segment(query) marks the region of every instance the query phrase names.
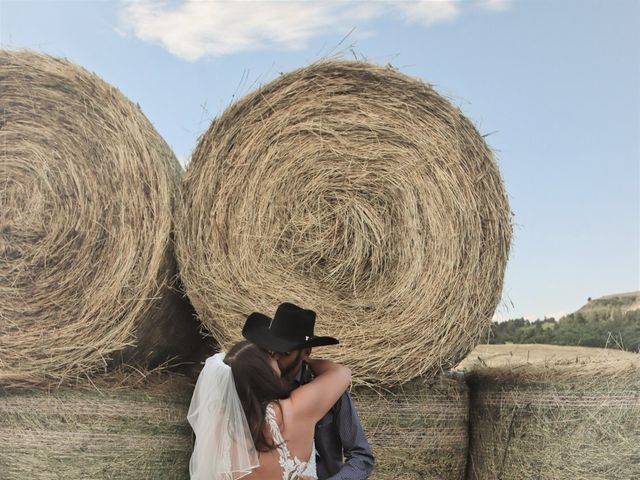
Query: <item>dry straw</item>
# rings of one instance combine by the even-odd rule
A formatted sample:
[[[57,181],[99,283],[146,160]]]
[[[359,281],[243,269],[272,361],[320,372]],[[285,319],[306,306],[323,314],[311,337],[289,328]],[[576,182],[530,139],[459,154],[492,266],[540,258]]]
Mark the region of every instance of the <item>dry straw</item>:
[[[561,480],[602,480],[609,479],[628,480],[640,478],[640,355],[630,354],[627,358],[597,359],[549,362],[545,364],[496,367],[477,367],[470,373],[471,397],[471,424],[469,478],[483,480],[502,480],[531,478]]]
[[[205,325],[224,347],[238,339],[245,315],[257,310],[271,315],[281,301],[290,301],[318,311],[317,331],[338,336],[342,345],[326,350],[332,357],[353,367],[356,382],[402,383],[421,374],[436,375],[439,370],[453,366],[469,352],[489,324],[500,297],[511,237],[510,212],[498,167],[484,139],[462,113],[428,85],[391,69],[360,62],[323,61],[284,75],[231,105],[211,126],[199,142],[183,180],[184,208],[178,222],[176,237],[177,253],[186,289]]]
[[[464,480],[468,450],[468,424],[469,398],[467,386],[462,382],[441,377],[431,381],[419,379],[383,392],[377,392],[365,387],[356,388],[351,392],[376,460],[372,480],[410,479],[423,480]]]
[[[200,338],[187,306],[171,291],[171,279],[176,271],[171,240],[172,212],[179,185],[179,165],[171,151],[137,107],[95,75],[67,61],[25,51],[0,51],[0,254],[0,385],[56,383],[104,367],[115,352],[127,362],[155,363],[193,348]]]
[[[48,392],[0,390],[0,471],[4,480],[79,478],[102,479],[123,478],[150,479],[155,478],[183,480],[188,477],[188,463],[192,448],[192,432],[186,420],[192,386],[186,378],[160,372],[137,375],[118,373],[106,378],[96,378],[94,384],[75,385],[73,389],[63,388]]]

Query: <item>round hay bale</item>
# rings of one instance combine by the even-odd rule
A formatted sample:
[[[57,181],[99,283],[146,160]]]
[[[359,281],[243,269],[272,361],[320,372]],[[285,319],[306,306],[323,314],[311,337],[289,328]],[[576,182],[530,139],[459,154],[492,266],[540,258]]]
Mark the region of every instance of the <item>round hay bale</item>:
[[[464,382],[442,377],[432,380],[418,379],[383,392],[378,392],[366,387],[353,388],[352,396],[376,460],[372,480],[398,479],[435,480],[464,480],[468,450],[468,428],[469,394]]]
[[[627,359],[592,360],[553,362],[547,364],[512,367],[475,368],[469,375],[471,391],[469,478],[486,480],[497,479],[505,480],[530,478],[562,480],[578,480],[633,479],[640,478],[640,356],[631,353]]]
[[[64,60],[30,52],[1,50],[0,55],[0,193],[0,379],[2,385],[56,382],[103,367],[116,351],[120,360],[154,364],[190,351],[199,345],[198,327],[186,300],[180,298],[171,288],[176,269],[171,236],[174,204],[179,188],[180,167],[169,148],[142,113],[116,89],[80,67]]]
[[[188,464],[192,449],[192,432],[186,418],[193,386],[181,378],[152,375],[156,380],[146,380],[131,384],[97,381],[97,387],[85,386],[48,392],[0,390],[0,469],[4,480],[32,479],[37,480],[70,479],[155,478],[183,480],[189,476]]]
[[[176,229],[176,250],[186,289],[205,325],[224,347],[238,339],[245,316],[255,310],[271,314],[281,301],[291,301],[318,312],[318,331],[339,337],[341,345],[329,351],[332,358],[353,367],[355,383],[401,384],[421,374],[433,375],[456,364],[474,347],[489,324],[500,297],[511,236],[510,212],[498,167],[484,139],[462,113],[428,85],[393,70],[361,62],[323,61],[284,75],[231,105],[201,138],[183,179],[183,205]]]

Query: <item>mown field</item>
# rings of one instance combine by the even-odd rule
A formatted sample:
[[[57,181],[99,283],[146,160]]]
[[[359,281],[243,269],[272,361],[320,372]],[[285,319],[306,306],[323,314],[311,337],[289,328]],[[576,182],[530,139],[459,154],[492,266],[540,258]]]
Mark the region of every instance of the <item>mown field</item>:
[[[538,344],[509,344],[487,345],[479,345],[461,362],[457,365],[456,370],[468,370],[477,364],[492,367],[512,364],[516,365],[530,363],[537,363],[554,362],[558,360],[578,360],[600,358],[604,359],[625,358],[637,358],[639,354],[612,349],[589,347],[565,346]]]

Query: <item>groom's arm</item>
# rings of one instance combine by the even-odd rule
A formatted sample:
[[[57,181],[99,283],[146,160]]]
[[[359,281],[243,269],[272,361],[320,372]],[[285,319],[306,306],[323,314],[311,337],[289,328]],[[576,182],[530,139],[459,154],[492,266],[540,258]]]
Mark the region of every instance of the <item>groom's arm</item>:
[[[374,468],[375,460],[369,445],[351,397],[347,391],[340,399],[340,408],[333,420],[339,438],[342,444],[342,448],[345,459],[345,462],[337,473],[326,480],[364,480],[368,478]]]

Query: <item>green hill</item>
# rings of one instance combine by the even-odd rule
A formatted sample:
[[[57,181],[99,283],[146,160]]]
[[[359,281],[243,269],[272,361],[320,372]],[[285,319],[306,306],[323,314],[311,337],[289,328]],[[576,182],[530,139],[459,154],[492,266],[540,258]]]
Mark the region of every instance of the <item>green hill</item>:
[[[521,318],[493,324],[486,338],[487,344],[499,344],[508,343],[525,344],[529,343],[614,348],[640,353],[640,291],[610,295],[590,300],[582,307],[575,312],[558,319],[541,319],[533,321]]]

